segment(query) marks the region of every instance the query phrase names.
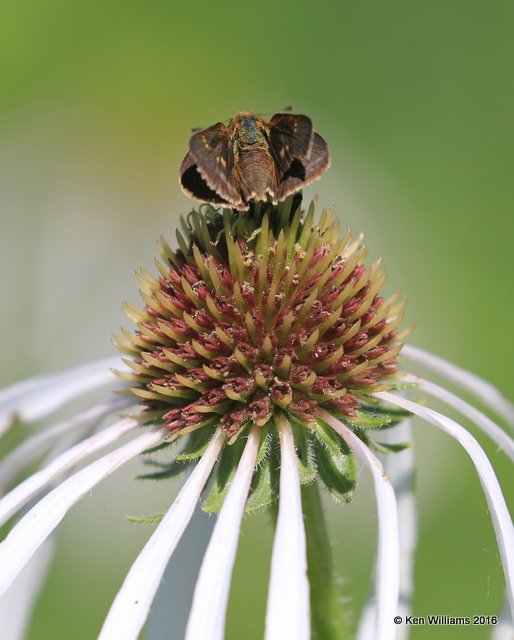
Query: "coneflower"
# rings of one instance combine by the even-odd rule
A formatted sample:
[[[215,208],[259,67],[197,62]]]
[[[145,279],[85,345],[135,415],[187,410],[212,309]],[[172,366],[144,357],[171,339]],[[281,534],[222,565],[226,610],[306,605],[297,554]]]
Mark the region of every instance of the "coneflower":
[[[488,417],[441,387],[406,372],[405,360],[417,361],[472,392],[512,424],[512,405],[488,384],[438,358],[402,343],[409,330],[400,331],[403,303],[397,295],[385,300],[380,295],[385,276],[379,262],[365,267],[366,252],[361,239],[339,234],[339,223],[328,210],[316,217],[313,203],[305,213],[294,196],[276,206],[255,204],[247,215],[205,206],[185,218],[175,251],[161,238],[156,275],[139,272],[143,307],[126,305],[126,312],[136,326],[115,339],[126,367],[113,358],[52,376],[30,379],[0,393],[0,428],[8,429],[15,418],[29,422],[48,414],[74,395],[112,383],[109,366],[120,376],[119,395],[38,434],[11,451],[0,463],[0,484],[8,491],[0,501],[0,523],[20,514],[0,547],[0,593],[15,588],[18,575],[73,504],[124,463],[142,453],[153,470],[142,477],[167,479],[187,469],[189,473],[167,513],[151,519],[159,523],[124,581],[99,635],[103,640],[137,638],[148,616],[165,569],[200,499],[205,510],[218,514],[195,589],[186,635],[187,640],[223,638],[230,581],[243,513],[267,509],[277,516],[266,620],[266,639],[339,638],[346,621],[338,603],[318,487],[325,487],[337,500],[350,500],[356,481],[356,457],[372,472],[377,499],[379,532],[374,600],[364,609],[358,638],[386,640],[408,632],[394,619],[409,612],[412,587],[412,557],[415,546],[415,512],[409,480],[412,459],[400,475],[395,472],[395,452],[403,447],[386,441],[395,424],[404,429],[403,441],[412,440],[403,419],[414,413],[458,440],[470,455],[483,485],[497,538],[511,606],[514,581],[514,530],[503,495],[491,465],[475,439],[453,419],[403,397],[402,388],[436,397],[476,423],[514,460],[514,440]],[[13,484],[19,473],[66,436],[73,444],[20,484]],[[131,432],[133,440],[75,472],[70,471],[86,457]],[[90,436],[90,424],[137,403],[141,409]],[[375,454],[389,451],[390,482]],[[31,498],[47,491],[37,504],[23,513]],[[151,454],[158,450],[170,455],[166,463]]]

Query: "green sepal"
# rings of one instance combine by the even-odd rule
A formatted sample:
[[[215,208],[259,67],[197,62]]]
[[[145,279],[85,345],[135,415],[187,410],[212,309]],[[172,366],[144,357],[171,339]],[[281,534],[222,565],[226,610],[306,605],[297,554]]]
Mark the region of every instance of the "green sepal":
[[[313,442],[316,455],[317,467],[319,477],[324,483],[331,494],[335,499],[348,501],[351,497],[350,493],[355,487],[357,471],[354,457],[345,441],[336,433],[321,421],[317,421]]]
[[[390,416],[386,414],[380,414],[370,413],[363,411],[357,411],[355,416],[345,416],[340,418],[346,425],[353,429],[357,428],[360,429],[378,429],[390,426],[391,420]]]
[[[169,462],[163,462],[156,460],[152,458],[143,458],[142,461],[144,465],[148,466],[157,467],[162,468],[160,469],[166,468],[169,466]]]
[[[203,427],[194,431],[179,439],[175,439],[171,444],[178,442],[184,442],[182,449],[170,462],[162,462],[151,459],[143,460],[144,464],[160,468],[160,470],[138,475],[136,479],[149,480],[159,480],[168,479],[179,475],[188,468],[188,466],[202,456],[208,445],[212,437],[212,430],[208,428]]]
[[[270,428],[272,423],[268,422],[261,430],[260,443],[256,459],[256,468],[258,469],[264,461],[269,455],[271,450],[273,434]]]
[[[389,424],[384,427],[385,429],[389,429],[399,424],[409,416],[402,416],[396,417],[390,416],[391,420]]]
[[[382,403],[378,399],[374,399],[370,396],[366,396],[365,400],[361,398],[358,399],[361,403],[361,411],[364,411],[368,413],[386,415],[393,420],[399,421],[412,415],[411,412],[399,407],[387,406]]]
[[[220,458],[212,474],[212,478],[206,498],[201,508],[206,512],[219,512],[222,506],[229,489],[232,480],[246,443],[246,438],[238,437],[236,441],[232,444],[225,444],[222,450]]]
[[[246,513],[250,513],[268,508],[278,500],[279,475],[280,461],[277,437],[275,433],[271,433],[266,437],[267,443],[266,455],[261,461],[253,476],[249,494],[245,509]]]
[[[158,444],[153,447],[150,448],[145,450],[140,454],[144,456],[148,455],[151,455],[158,452],[163,451],[169,448],[175,444],[176,440],[172,440],[174,441],[165,441]]]
[[[209,445],[209,442],[212,436],[212,430],[207,427],[198,429],[180,438],[176,438],[171,442],[162,443],[153,449],[144,453],[151,453],[161,451],[178,442],[184,443],[181,451],[174,459],[169,462],[162,462],[150,459],[149,460],[143,459],[144,464],[155,467],[159,467],[159,471],[155,471],[150,473],[143,473],[137,476],[137,480],[164,480],[178,475],[187,469],[190,463],[201,457]]]
[[[375,441],[372,446],[379,453],[386,454],[397,453],[409,448],[413,446],[413,442],[407,442],[391,444],[389,443],[383,443]]]
[[[213,435],[213,431],[206,425],[201,428],[191,432],[188,436],[186,444],[179,455],[177,455],[176,460],[180,462],[183,461],[187,461],[196,460],[200,458],[206,450]]]
[[[167,464],[158,463],[158,466],[161,467],[159,471],[137,475],[135,479],[142,480],[162,480],[171,478],[181,474],[187,468],[191,461],[181,462],[177,458]]]
[[[311,430],[291,419],[290,424],[292,430],[296,452],[300,484],[309,484],[315,481],[317,477],[316,467],[312,441]]]
[[[368,396],[364,403],[360,398],[361,406],[354,416],[349,416],[336,411],[331,413],[336,417],[353,430],[378,429],[388,429],[398,424],[407,417],[411,416],[410,412],[400,408],[392,407],[387,407]]]
[[[386,443],[378,442],[372,438],[368,434],[362,433],[357,433],[358,437],[372,450],[378,453],[388,455],[388,454],[397,453],[402,451],[413,446],[413,442],[393,443]]]
[[[133,516],[126,516],[126,519],[133,523],[140,524],[153,524],[161,522],[164,517],[164,514],[154,514],[156,515],[139,517]]]

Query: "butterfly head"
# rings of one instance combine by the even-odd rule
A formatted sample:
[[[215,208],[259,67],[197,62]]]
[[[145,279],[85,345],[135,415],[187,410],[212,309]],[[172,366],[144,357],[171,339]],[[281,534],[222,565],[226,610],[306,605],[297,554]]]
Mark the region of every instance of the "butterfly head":
[[[240,112],[234,116],[230,125],[233,132],[233,136],[242,147],[246,147],[261,146],[266,143],[266,125],[264,119],[254,113],[246,112]]]

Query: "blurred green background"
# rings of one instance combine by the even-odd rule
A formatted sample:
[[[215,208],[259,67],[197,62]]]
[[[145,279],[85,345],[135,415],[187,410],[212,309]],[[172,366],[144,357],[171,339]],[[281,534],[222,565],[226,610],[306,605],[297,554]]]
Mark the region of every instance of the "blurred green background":
[[[244,109],[270,114],[288,105],[310,117],[332,148],[331,171],[307,190],[307,197],[319,193],[321,205],[335,205],[344,225],[365,233],[371,259],[382,255],[389,272],[388,291],[399,289],[408,297],[407,321],[418,323],[411,341],[483,375],[512,397],[512,204],[514,196],[512,126],[513,9],[509,1],[387,2],[317,2],[193,3],[80,0],[72,3],[4,0],[0,27],[0,254],[2,382],[112,353],[110,334],[122,324],[121,301],[138,299],[134,270],[141,265],[152,267],[155,240],[162,233],[172,240],[179,215],[193,206],[178,188],[177,175],[192,127],[204,127]],[[503,582],[494,535],[479,483],[465,454],[445,436],[422,424],[416,426],[421,527],[414,614],[495,615],[501,607]],[[29,639],[94,639],[124,573],[151,530],[126,523],[123,515],[160,512],[168,505],[175,487],[133,482],[136,465],[108,481],[72,512],[57,535],[59,543],[51,578],[36,610]],[[365,600],[374,551],[376,516],[369,482],[364,473],[362,486],[351,506],[326,504],[338,567],[344,577],[342,593],[355,616]],[[261,638],[271,536],[266,516],[259,515],[245,521],[230,604],[226,638]],[[413,628],[412,639],[487,638],[487,628]],[[482,438],[512,504],[512,475],[505,458]],[[174,638],[172,621],[160,637]]]

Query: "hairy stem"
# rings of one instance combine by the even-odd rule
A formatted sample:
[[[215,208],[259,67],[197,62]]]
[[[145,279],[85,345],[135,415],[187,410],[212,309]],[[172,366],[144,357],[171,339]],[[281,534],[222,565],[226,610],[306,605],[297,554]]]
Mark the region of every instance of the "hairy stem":
[[[337,587],[337,579],[333,564],[332,552],[325,521],[318,484],[302,485],[302,505],[305,521],[307,548],[308,574],[310,583],[311,621],[312,640],[345,640],[350,638],[347,621]]]

